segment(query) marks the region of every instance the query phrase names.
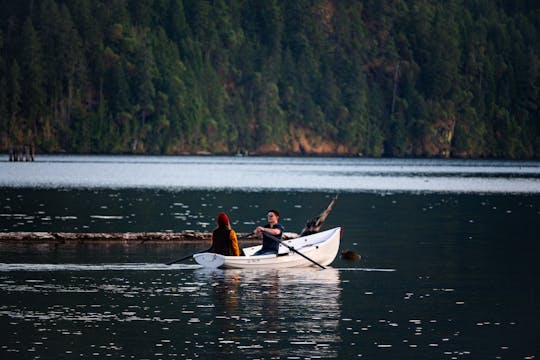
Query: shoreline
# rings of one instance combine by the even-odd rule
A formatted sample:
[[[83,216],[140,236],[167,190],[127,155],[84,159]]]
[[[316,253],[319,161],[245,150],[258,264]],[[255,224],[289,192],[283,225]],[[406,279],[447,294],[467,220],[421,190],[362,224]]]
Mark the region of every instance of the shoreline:
[[[435,155],[421,155],[407,154],[403,156],[396,156],[385,154],[381,154],[377,156],[351,152],[269,152],[254,152],[247,154],[242,154],[230,152],[206,152],[200,151],[192,152],[170,153],[163,154],[155,153],[120,152],[116,153],[84,152],[75,152],[55,151],[39,153],[35,156],[35,160],[21,161],[9,161],[9,152],[0,151],[0,162],[29,162],[38,161],[40,156],[112,156],[119,156],[168,157],[199,157],[203,158],[208,157],[249,157],[258,158],[265,157],[276,158],[280,157],[291,158],[349,158],[372,159],[393,159],[442,160],[470,160],[503,161],[540,161],[540,156],[519,157],[489,156],[485,155],[479,156],[475,156],[468,154],[451,154],[447,156]]]

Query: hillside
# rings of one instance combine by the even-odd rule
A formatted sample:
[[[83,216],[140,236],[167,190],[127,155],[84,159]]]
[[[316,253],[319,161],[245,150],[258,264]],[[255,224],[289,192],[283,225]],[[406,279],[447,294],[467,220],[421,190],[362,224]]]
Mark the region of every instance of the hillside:
[[[207,0],[26,0],[16,1],[0,0],[0,152],[24,144],[34,144],[37,152],[170,154],[201,153],[315,154],[383,156],[535,158],[540,157],[540,57],[540,3],[535,1],[487,0],[374,0],[362,1],[312,0],[283,1]]]

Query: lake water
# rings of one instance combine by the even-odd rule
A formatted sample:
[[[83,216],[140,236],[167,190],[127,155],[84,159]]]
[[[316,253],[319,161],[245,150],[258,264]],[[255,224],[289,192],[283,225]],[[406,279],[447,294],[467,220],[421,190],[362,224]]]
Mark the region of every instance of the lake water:
[[[324,227],[344,226],[341,249],[350,249],[362,255],[358,263],[337,258],[329,269],[271,270],[203,270],[190,261],[168,267],[163,263],[204,248],[208,244],[61,245],[0,245],[0,356],[7,359],[58,358],[169,358],[284,359],[288,358],[383,359],[531,359],[539,357],[540,289],[537,266],[540,214],[540,162],[413,160],[386,160],[306,158],[142,157],[43,156],[36,163],[0,163],[0,231],[72,231],[79,232],[212,230],[216,213],[226,210],[237,232],[249,232],[265,218],[267,208],[279,208],[286,231],[299,232],[305,221],[323,210],[336,192],[340,196]]]
[[[263,190],[326,191],[408,191],[507,193],[540,193],[540,162],[524,161],[413,160],[391,159],[333,158],[237,157],[214,157],[172,156],[168,157],[150,156],[40,156],[35,163],[18,163],[0,162],[0,186],[18,187],[77,188],[137,188],[235,190],[259,191]]]

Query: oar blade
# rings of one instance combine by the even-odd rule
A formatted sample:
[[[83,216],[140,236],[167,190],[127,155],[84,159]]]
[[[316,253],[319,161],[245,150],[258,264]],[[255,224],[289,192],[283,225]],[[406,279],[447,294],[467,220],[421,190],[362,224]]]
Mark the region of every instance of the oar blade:
[[[197,263],[205,267],[210,268],[217,268],[223,265],[225,260],[224,256],[219,254],[211,253],[202,253],[198,254],[194,254],[194,258]]]

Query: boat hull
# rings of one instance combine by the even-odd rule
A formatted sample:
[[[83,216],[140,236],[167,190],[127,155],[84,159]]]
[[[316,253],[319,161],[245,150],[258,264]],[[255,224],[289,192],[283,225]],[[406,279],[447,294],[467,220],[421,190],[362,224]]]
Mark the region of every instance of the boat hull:
[[[259,250],[261,245],[243,249],[246,256],[227,256],[211,253],[196,254],[193,256],[196,262],[205,267],[212,267],[248,269],[271,268],[275,269],[286,268],[293,268],[315,266],[315,264],[302,256],[282,245],[280,247],[278,255],[263,255],[253,256],[254,253]],[[317,263],[326,266],[333,262],[338,252],[340,243],[341,231],[340,227],[296,239],[284,241],[287,245],[292,246],[296,250]]]

